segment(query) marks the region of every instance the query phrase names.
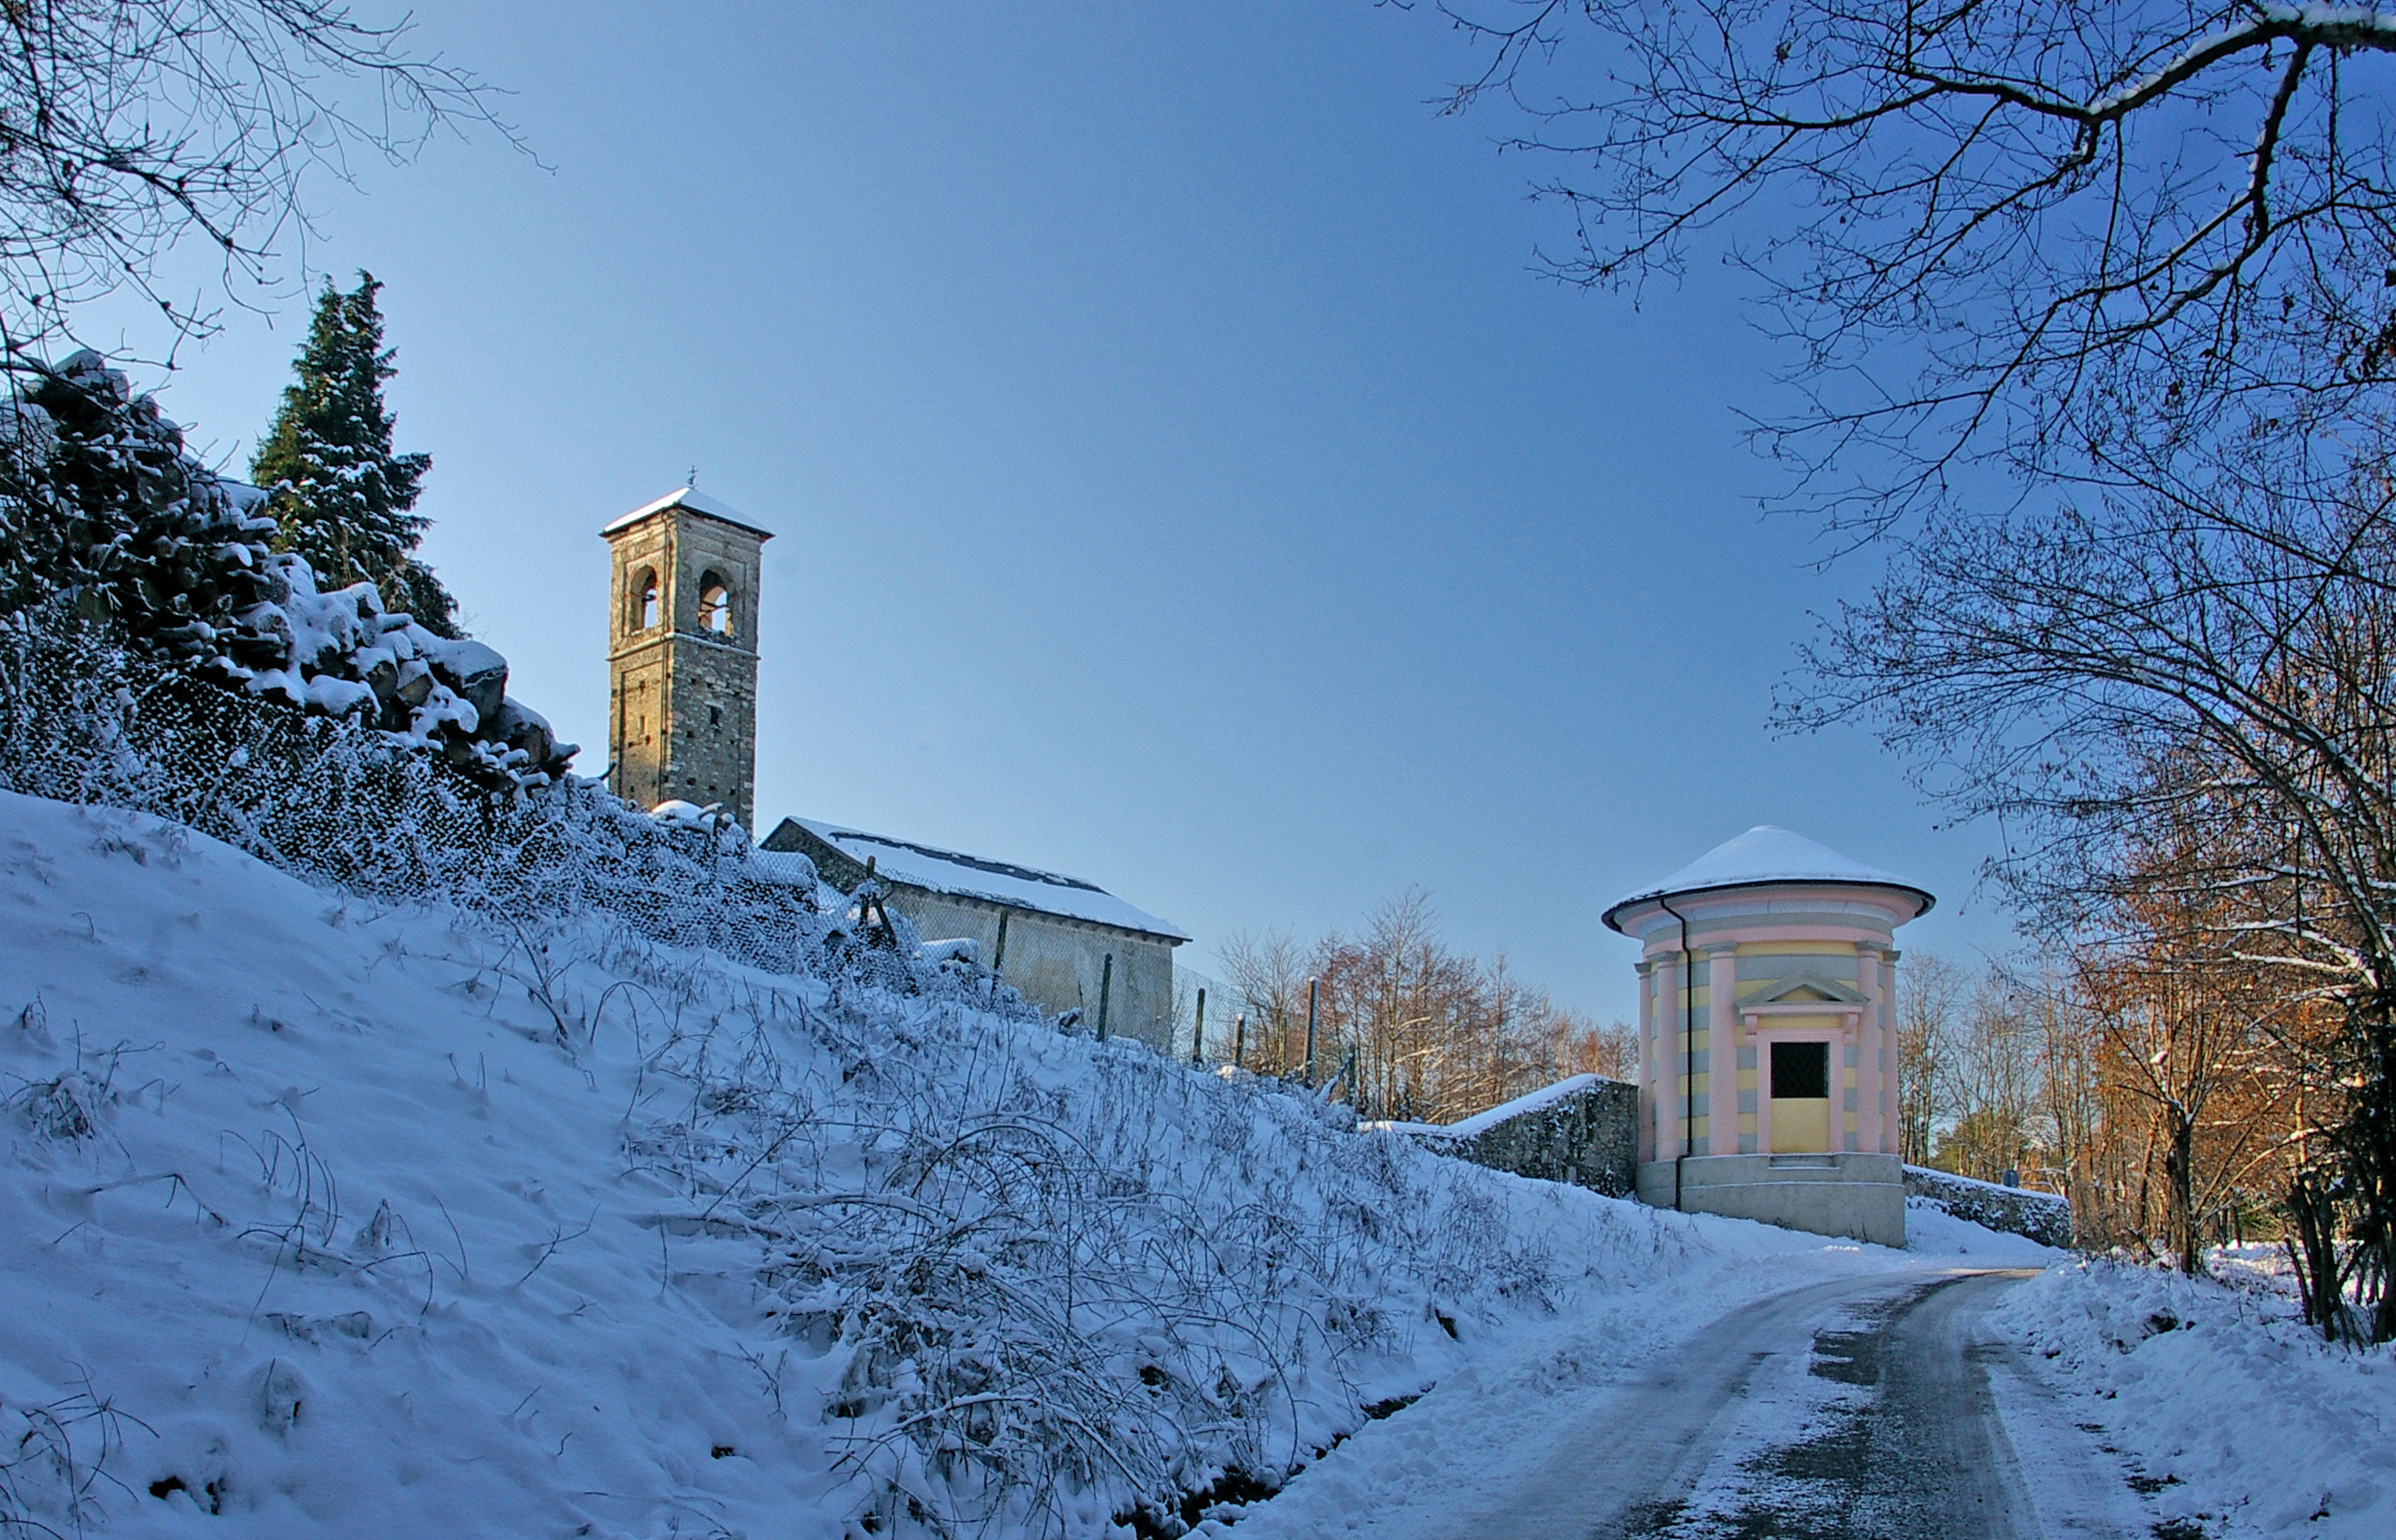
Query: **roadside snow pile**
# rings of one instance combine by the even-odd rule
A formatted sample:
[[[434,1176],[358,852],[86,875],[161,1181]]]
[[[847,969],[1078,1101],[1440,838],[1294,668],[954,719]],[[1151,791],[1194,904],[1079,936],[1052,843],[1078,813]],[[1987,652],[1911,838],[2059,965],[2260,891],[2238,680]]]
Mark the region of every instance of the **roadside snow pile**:
[[[1150,1533],[1178,1533],[1180,1499],[1233,1473],[1268,1487],[1366,1421],[1365,1408],[1418,1391],[1528,1324],[1632,1286],[1669,1288],[1709,1230],[1734,1231],[1437,1159],[1393,1136],[1357,1136],[1311,1099],[1209,1076],[974,1002],[948,971],[844,970],[836,949],[791,974],[667,945],[606,909],[508,915],[342,898],[150,815],[0,794],[0,1521],[131,1534],[1109,1534],[1133,1514]],[[1772,1231],[1762,1251],[1859,1253]]]
[[[2396,1348],[2362,1351],[2325,1345],[2297,1320],[2290,1304],[2273,1290],[2244,1291],[2152,1268],[2092,1260],[2049,1270],[2013,1292],[1994,1319],[2050,1362],[2082,1422],[2100,1427],[2136,1468],[2136,1483],[2158,1507],[2165,1532],[2214,1537],[2282,1534],[2376,1537],[2396,1533]]]

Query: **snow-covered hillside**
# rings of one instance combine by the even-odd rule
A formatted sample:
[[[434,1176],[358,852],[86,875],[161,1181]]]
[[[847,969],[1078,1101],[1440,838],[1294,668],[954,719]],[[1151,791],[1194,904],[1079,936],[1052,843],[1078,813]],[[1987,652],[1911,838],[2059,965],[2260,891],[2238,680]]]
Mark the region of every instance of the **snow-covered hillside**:
[[[589,1534],[894,1533],[923,1513],[1005,1516],[991,1533],[1103,1533],[1139,1501],[1207,1487],[1234,1467],[1270,1483],[1365,1421],[1364,1408],[1418,1391],[1515,1332],[1604,1294],[1670,1293],[1672,1320],[1717,1306],[1716,1273],[1890,1266],[1895,1256],[1729,1223],[1688,1220],[1423,1155],[1397,1137],[1355,1135],[1311,1102],[925,994],[767,974],[640,942],[617,923],[531,933],[444,910],[382,910],[313,888],[217,843],[144,815],[0,794],[0,1053],[10,1109],[0,1196],[0,1401],[8,1512],[119,1533]]]
[[[599,913],[554,925],[344,898],[152,816],[0,795],[0,1520],[122,1535],[842,1535],[1170,1533],[1285,1477],[1435,1382],[1444,1393],[1356,1443],[1470,1464],[1565,1386],[1648,1361],[1737,1302],[1816,1280],[1955,1261],[2034,1266],[2057,1255],[1920,1209],[1911,1255],[1634,1204],[1444,1161],[1290,1094],[1074,1036],[904,970],[792,976],[657,946]],[[2239,1344],[2229,1329],[2098,1351],[2141,1277],[2025,1289],[2016,1325],[2086,1382],[2120,1388],[2123,1438],[2179,1436],[2143,1410],[2213,1371],[2176,1348]],[[1391,1480],[1440,1480],[1353,1459],[1263,1530],[1296,1533]],[[2250,1359],[2256,1373],[2323,1385],[2321,1349],[2283,1333]],[[2362,1401],[2381,1390],[2385,1361],[2336,1382]],[[2374,1502],[2373,1477],[2332,1494],[2332,1508]]]

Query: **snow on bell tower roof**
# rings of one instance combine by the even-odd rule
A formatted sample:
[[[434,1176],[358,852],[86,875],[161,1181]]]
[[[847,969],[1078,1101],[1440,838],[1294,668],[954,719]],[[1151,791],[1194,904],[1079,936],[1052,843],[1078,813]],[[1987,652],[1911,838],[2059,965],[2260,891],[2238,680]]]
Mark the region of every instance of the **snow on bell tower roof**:
[[[1917,915],[1931,909],[1936,899],[1927,890],[1893,874],[1845,856],[1815,841],[1776,826],[1757,826],[1718,846],[1659,883],[1629,894],[1608,908],[1603,918],[1609,928],[1620,930],[1616,918],[1633,904],[1705,891],[1783,883],[1840,883],[1894,888],[1914,896],[1921,901]]]
[[[765,539],[773,538],[772,533],[757,525],[741,513],[721,500],[698,492],[694,486],[685,485],[623,515],[604,526],[602,536],[612,536],[655,514],[678,508],[740,528]]]

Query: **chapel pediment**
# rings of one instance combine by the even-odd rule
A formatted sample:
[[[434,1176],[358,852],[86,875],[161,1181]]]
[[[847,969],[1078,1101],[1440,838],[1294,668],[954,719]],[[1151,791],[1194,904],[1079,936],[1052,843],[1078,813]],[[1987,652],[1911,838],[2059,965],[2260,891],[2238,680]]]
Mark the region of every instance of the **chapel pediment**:
[[[1766,989],[1741,1002],[1743,1009],[1770,1004],[1789,1005],[1815,1003],[1845,1006],[1861,1006],[1869,1003],[1867,997],[1851,985],[1807,971],[1780,979]]]

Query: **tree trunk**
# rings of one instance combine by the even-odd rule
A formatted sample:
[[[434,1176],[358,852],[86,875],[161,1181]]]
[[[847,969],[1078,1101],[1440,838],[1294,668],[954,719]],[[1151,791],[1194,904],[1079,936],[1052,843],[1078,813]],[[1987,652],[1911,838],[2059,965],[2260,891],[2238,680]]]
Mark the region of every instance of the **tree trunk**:
[[[2186,1276],[2201,1271],[2201,1240],[2194,1199],[2194,1124],[2184,1109],[2176,1106],[2165,1109],[2170,1133],[2164,1161],[2167,1202],[2166,1238],[2174,1255],[2176,1267]]]

